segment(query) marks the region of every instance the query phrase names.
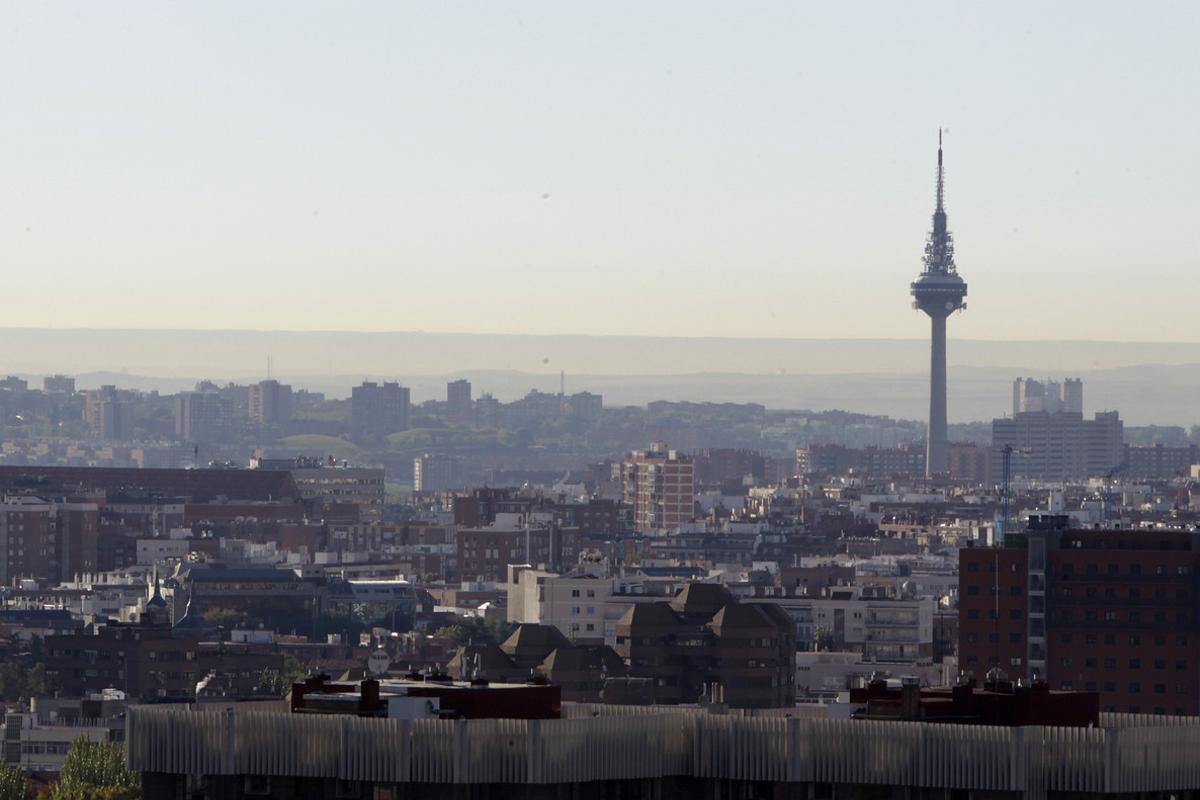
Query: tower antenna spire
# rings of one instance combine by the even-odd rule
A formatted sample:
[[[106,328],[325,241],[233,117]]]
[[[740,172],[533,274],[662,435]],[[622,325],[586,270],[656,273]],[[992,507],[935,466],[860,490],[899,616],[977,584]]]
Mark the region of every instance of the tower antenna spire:
[[[937,211],[944,211],[943,198],[944,200],[944,179],[943,156],[943,129],[939,127],[938,136],[937,173],[936,204]]]

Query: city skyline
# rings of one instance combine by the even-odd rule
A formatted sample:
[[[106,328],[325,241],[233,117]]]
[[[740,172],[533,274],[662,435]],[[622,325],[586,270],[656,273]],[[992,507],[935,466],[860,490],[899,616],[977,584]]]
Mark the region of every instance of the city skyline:
[[[31,326],[386,330],[826,338],[918,338],[922,325],[896,302],[909,278],[927,204],[929,131],[945,124],[954,154],[956,235],[972,256],[973,311],[959,325],[962,339],[1111,339],[1111,320],[1122,320],[1121,339],[1178,342],[1186,304],[1196,254],[1194,112],[1176,101],[1196,67],[1197,9],[1179,4],[1163,15],[1123,6],[982,9],[952,6],[766,9],[751,17],[714,6],[665,6],[650,15],[612,7],[597,13],[534,4],[522,10],[296,6],[226,4],[140,13],[49,5],[14,10],[14,25],[0,35],[0,64],[12,77],[5,192],[0,193],[0,249],[13,292],[35,294],[47,279],[56,285],[55,302],[15,306],[5,324]],[[467,290],[448,295],[439,287],[448,274]]]

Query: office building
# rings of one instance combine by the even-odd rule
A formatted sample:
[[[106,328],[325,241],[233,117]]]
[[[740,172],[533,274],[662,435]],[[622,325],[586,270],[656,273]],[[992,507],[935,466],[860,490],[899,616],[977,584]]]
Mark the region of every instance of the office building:
[[[409,426],[410,390],[394,382],[386,382],[382,384],[366,381],[359,386],[353,388],[351,401],[352,435],[356,439],[384,437],[392,433],[406,430]]]
[[[1200,572],[1200,533],[1176,530],[1068,530],[1065,518],[1035,519],[1027,535],[1010,536],[1002,548],[971,548],[960,550],[959,647],[961,668],[981,680],[995,667],[1012,679],[1045,679],[1053,688],[1099,692],[1103,710],[1130,713],[1194,716],[1200,714],[1200,627],[1197,617],[1197,576]]]
[[[1057,481],[1109,476],[1119,470],[1124,458],[1124,428],[1118,412],[1099,412],[1090,420],[1085,420],[1080,413],[1063,411],[1056,413],[1037,411],[1019,413],[1010,418],[994,419],[992,425],[991,475],[994,479],[1003,475],[1004,448],[1011,447],[1011,476]]]
[[[694,466],[691,458],[668,449],[664,442],[655,442],[646,451],[634,451],[622,464],[621,471],[624,502],[634,509],[634,524],[637,531],[665,531],[675,528],[694,519],[695,493]]]

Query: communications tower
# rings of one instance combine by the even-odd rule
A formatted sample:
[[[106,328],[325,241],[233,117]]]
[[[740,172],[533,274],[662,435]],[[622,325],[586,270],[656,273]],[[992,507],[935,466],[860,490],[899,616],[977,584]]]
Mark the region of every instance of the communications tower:
[[[927,441],[926,476],[941,474],[947,472],[947,379],[946,356],[946,320],[951,313],[966,308],[967,285],[957,273],[954,257],[953,239],[947,227],[947,217],[944,207],[944,179],[942,134],[939,129],[936,182],[936,204],[931,232],[925,246],[922,274],[911,285],[913,307],[927,314],[931,320],[930,408]]]

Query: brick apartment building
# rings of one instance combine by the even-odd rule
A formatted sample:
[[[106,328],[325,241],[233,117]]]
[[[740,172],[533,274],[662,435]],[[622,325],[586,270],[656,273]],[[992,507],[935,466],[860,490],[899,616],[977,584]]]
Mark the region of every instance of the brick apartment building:
[[[550,514],[517,514],[499,513],[489,526],[457,530],[456,539],[458,573],[461,579],[503,582],[508,579],[508,564],[538,565],[553,570],[569,569],[578,563],[580,548],[580,533],[578,528],[561,527]]]
[[[1200,533],[1171,530],[1066,530],[1060,517],[1037,521],[1026,535],[1012,537],[1004,548],[960,550],[960,668],[980,678],[997,665],[1011,678],[1046,679],[1052,688],[1100,692],[1102,709],[1118,712],[1184,715],[1200,715],[1200,623],[1197,618],[1197,576],[1200,572]]]
[[[616,652],[627,664],[630,677],[651,679],[654,702],[667,704],[694,703],[703,695],[716,696],[733,708],[765,708],[791,706],[795,699],[795,646],[794,625],[787,613],[770,604],[740,603],[721,585],[692,583],[670,601],[633,604],[616,625]]]
[[[693,520],[695,511],[695,480],[693,459],[668,449],[664,442],[655,442],[646,451],[635,451],[622,463],[621,470],[624,503],[634,509],[634,523],[637,531],[670,530]]]

